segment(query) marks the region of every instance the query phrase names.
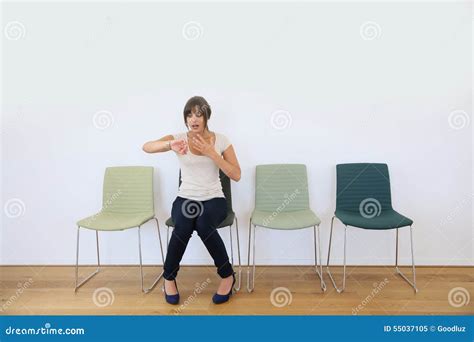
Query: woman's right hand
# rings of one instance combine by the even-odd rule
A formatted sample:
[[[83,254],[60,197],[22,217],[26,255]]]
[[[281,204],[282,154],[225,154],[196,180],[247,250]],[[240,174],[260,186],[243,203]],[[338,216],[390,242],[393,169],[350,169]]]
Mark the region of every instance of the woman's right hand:
[[[170,145],[171,149],[177,153],[182,155],[186,154],[188,150],[188,146],[186,140],[182,139],[178,139],[180,140],[174,140],[170,141]]]

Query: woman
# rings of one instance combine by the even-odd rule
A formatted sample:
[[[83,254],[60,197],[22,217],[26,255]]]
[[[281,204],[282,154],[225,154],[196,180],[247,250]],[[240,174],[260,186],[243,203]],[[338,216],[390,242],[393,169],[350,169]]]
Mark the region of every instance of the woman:
[[[194,96],[188,100],[184,108],[184,121],[188,132],[165,136],[158,140],[145,143],[142,149],[148,153],[174,151],[178,158],[181,170],[181,184],[172,207],[172,218],[175,225],[170,241],[164,266],[164,287],[166,301],[171,304],[179,304],[179,295],[176,278],[180,262],[192,233],[195,229],[214,260],[217,272],[222,279],[216,293],[213,297],[213,302],[217,304],[223,303],[229,300],[235,281],[235,275],[223,242],[217,231],[217,227],[227,216],[227,206],[219,176],[219,169],[223,171],[229,178],[235,181],[239,181],[241,176],[241,170],[233,147],[224,135],[209,131],[208,124],[211,114],[211,108],[206,100],[199,96]]]

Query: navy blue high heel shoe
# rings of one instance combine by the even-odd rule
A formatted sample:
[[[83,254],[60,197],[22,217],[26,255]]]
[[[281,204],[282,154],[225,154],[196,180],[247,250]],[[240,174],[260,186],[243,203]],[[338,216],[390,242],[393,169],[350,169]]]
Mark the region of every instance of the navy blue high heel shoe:
[[[232,274],[233,278],[233,282],[230,290],[228,294],[222,295],[217,293],[217,292],[213,295],[212,299],[215,305],[216,304],[221,304],[227,302],[230,298],[231,294],[232,295],[234,287],[236,280],[235,276],[235,272]]]
[[[171,295],[166,294],[165,286],[163,284],[163,290],[165,294],[165,298],[166,302],[170,304],[175,305],[179,303],[180,296],[179,295],[179,291],[177,294]],[[176,282],[176,281],[177,280],[173,279],[177,290],[178,292],[178,288]]]

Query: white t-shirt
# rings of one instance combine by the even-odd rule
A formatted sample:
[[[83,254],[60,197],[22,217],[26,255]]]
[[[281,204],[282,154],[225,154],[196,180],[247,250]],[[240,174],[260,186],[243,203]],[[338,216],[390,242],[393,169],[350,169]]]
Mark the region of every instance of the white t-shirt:
[[[223,193],[219,175],[219,169],[212,159],[206,156],[193,154],[188,147],[188,152],[184,155],[176,153],[180,164],[181,172],[181,184],[179,188],[177,196],[198,201],[203,201],[218,197],[225,197]],[[231,144],[226,136],[216,132],[215,146],[215,150],[221,155]],[[186,132],[182,133],[173,134],[174,139],[183,139],[188,141]]]

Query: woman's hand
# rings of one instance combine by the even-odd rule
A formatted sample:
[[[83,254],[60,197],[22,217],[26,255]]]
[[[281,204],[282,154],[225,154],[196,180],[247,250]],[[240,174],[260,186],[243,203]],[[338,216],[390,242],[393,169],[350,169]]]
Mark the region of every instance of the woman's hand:
[[[211,143],[209,143],[199,134],[197,134],[193,139],[193,145],[202,155],[210,157],[214,154],[216,153],[216,151],[214,147],[214,137],[211,138]]]
[[[177,153],[182,155],[186,154],[188,150],[188,146],[186,141],[184,139],[180,139],[178,140],[174,140],[170,141],[170,145],[171,149],[172,150]]]

